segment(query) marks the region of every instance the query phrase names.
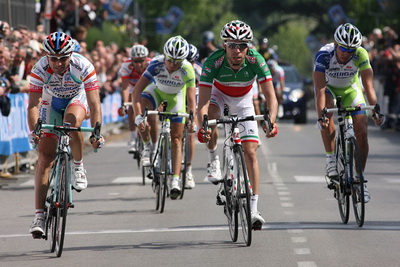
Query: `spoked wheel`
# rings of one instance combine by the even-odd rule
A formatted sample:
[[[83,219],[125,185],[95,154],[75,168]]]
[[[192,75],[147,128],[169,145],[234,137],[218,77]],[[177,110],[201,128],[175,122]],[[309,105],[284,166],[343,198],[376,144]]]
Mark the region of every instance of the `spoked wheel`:
[[[238,185],[237,183],[238,209],[239,207],[240,221],[244,240],[247,246],[251,246],[252,236],[251,211],[250,208],[250,197],[251,193],[250,190],[250,186],[248,178],[247,171],[244,159],[244,155],[242,150],[238,149],[235,154],[235,159],[237,163],[237,173],[236,171]]]
[[[161,195],[160,192],[160,176],[158,172],[154,171],[153,175],[154,190],[156,197],[156,210],[159,210],[160,204]]]
[[[364,223],[365,213],[364,185],[365,181],[364,180],[361,164],[361,161],[359,153],[358,146],[355,139],[353,138],[349,140],[350,146],[349,156],[350,156],[349,164],[351,181],[352,181],[351,192],[354,211],[356,221],[358,226],[362,227]]]
[[[45,232],[45,240],[49,239],[50,247],[50,251],[53,252],[55,251],[55,245],[56,245],[54,236],[53,231],[53,223],[55,222],[54,218],[55,212],[55,210],[53,202],[53,193],[54,191],[53,186],[51,183],[55,181],[56,172],[54,168],[52,168],[50,173],[50,177],[49,181],[50,181],[49,187],[46,199],[46,211]]]
[[[168,185],[167,187],[168,175],[168,158],[167,139],[165,138],[162,139],[161,159],[161,163],[160,184],[160,188],[159,192],[160,196],[160,213],[163,213],[165,206],[165,202],[167,195]]]
[[[347,182],[347,176],[345,168],[346,164],[343,151],[343,147],[340,141],[338,141],[342,139],[336,138],[336,142],[337,170],[339,175],[339,183],[335,190],[335,196],[338,202],[339,212],[343,223],[347,225],[349,218],[350,209],[349,194],[350,196],[349,188]]]
[[[238,238],[238,211],[236,205],[236,200],[233,196],[233,183],[229,176],[226,173],[224,180],[224,185],[225,201],[224,212],[228,220],[229,233],[233,242],[236,242]]]
[[[69,174],[70,171],[67,163],[68,159],[68,155],[63,155],[60,161],[60,167],[57,193],[57,197],[55,205],[55,216],[54,216],[56,223],[52,224],[53,232],[55,240],[55,250],[58,258],[62,253],[64,241],[66,224],[67,215],[69,202],[68,203],[69,196],[68,198],[69,189],[68,191],[69,182],[68,184]]]
[[[184,194],[185,189],[186,179],[187,170],[189,159],[189,138],[187,129],[185,128],[183,135],[182,142],[182,159],[181,178],[181,182],[180,186],[181,188],[181,192],[180,199],[182,199]]]

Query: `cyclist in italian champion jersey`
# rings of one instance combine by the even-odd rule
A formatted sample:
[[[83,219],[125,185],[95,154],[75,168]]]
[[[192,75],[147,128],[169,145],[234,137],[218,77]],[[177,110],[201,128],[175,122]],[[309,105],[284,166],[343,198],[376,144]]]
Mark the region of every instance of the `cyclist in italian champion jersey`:
[[[199,53],[197,47],[192,44],[189,44],[189,51],[188,55],[186,59],[191,63],[194,69],[195,74],[196,88],[196,103],[197,105],[198,93],[198,82],[199,84],[202,68],[202,64],[197,61],[199,57]],[[192,172],[192,164],[194,155],[195,147],[195,136],[194,134],[190,134],[189,136],[188,134],[189,142],[189,159],[187,171],[186,178],[185,188],[190,189],[194,188],[195,186],[194,176]]]
[[[256,51],[248,47],[253,38],[252,30],[246,23],[236,20],[226,24],[223,28],[220,35],[223,42],[223,48],[210,55],[203,65],[199,86],[198,121],[202,123],[204,114],[208,114],[209,119],[216,119],[221,117],[221,112],[224,108],[224,104],[228,105],[231,114],[237,114],[243,116],[255,115],[252,99],[253,97],[252,86],[255,80],[259,81],[260,87],[266,98],[274,128],[266,134],[268,138],[275,136],[278,130],[275,120],[277,109],[277,102],[270,72],[264,58]],[[251,211],[252,223],[265,223],[257,209],[260,176],[256,152],[259,140],[257,121],[245,121],[244,130],[240,133],[250,180],[254,194],[251,198]],[[222,180],[219,159],[217,155],[217,148],[218,130],[214,126],[211,132],[204,133],[203,129],[199,130],[198,137],[200,142],[208,142],[209,162],[207,169],[207,175],[210,182],[217,184]]]
[[[150,110],[154,110],[163,102],[167,102],[167,111],[174,112],[186,112],[186,106],[189,111],[195,111],[195,75],[192,65],[186,59],[189,52],[189,45],[185,39],[180,36],[176,36],[171,38],[164,44],[164,54],[154,58],[136,85],[132,94],[134,105],[134,110],[136,115],[135,122],[139,129],[144,145],[141,158],[143,166],[150,166],[150,159],[151,151],[154,151],[157,140],[157,122],[155,117],[151,116],[147,118],[147,122],[146,126],[142,115],[146,107]],[[171,119],[172,166],[173,174],[170,178],[170,195],[172,199],[176,199],[180,194],[179,179],[181,168],[182,151],[181,151],[183,130],[185,120],[181,117],[176,117]],[[193,132],[194,124],[189,124],[189,131]]]
[[[370,64],[367,51],[361,46],[362,40],[362,36],[359,30],[353,24],[347,23],[338,26],[334,34],[334,42],[326,45],[317,52],[315,59],[313,76],[316,98],[316,107],[318,114],[318,124],[321,130],[321,134],[326,154],[326,177],[333,179],[337,179],[338,173],[336,167],[336,158],[334,152],[334,144],[335,128],[332,114],[328,115],[326,122],[321,118],[323,107],[334,107],[334,99],[338,96],[342,96],[343,106],[364,106],[366,103],[363,92],[363,87],[370,106],[377,104],[377,99],[373,82],[373,71]],[[365,168],[369,150],[367,133],[368,119],[366,111],[357,111],[352,114],[353,118],[355,134],[360,151],[363,171]],[[385,117],[378,118],[373,110],[373,118],[376,125],[381,125]],[[370,200],[370,194],[365,186],[364,193],[366,203]],[[362,86],[360,82],[359,75],[361,76]]]
[[[137,136],[136,127],[134,121],[134,114],[132,104],[127,107],[123,103],[132,102],[131,97],[134,87],[139,79],[146,69],[148,65],[151,60],[148,56],[149,52],[147,48],[143,45],[133,45],[130,51],[130,58],[121,64],[118,74],[122,78],[122,83],[121,85],[122,89],[121,93],[122,99],[122,106],[118,110],[119,116],[125,116],[126,112],[128,113],[128,120],[130,133],[130,138],[128,142],[128,148],[130,152],[134,151],[136,147],[136,140]],[[128,93],[127,87],[130,88]]]
[[[55,32],[46,37],[42,45],[46,55],[39,60],[32,70],[30,76],[29,102],[28,109],[28,123],[31,131],[30,142],[38,145],[38,162],[36,166],[35,181],[35,203],[36,215],[30,230],[31,234],[38,233],[44,234],[44,218],[45,200],[48,187],[49,173],[54,160],[58,137],[52,130],[46,130],[38,137],[34,131],[36,122],[40,116],[43,123],[61,125],[66,121],[73,126],[79,127],[84,119],[90,118],[92,126],[102,121],[101,108],[96,73],[93,65],[84,57],[77,53],[73,53],[75,41],[63,32]],[[83,166],[83,136],[81,132],[71,132],[71,150],[73,158],[73,178],[72,185],[77,191],[84,190],[87,186],[86,171]],[[104,140],[101,136],[100,140],[91,140],[93,148],[99,148],[104,144]]]

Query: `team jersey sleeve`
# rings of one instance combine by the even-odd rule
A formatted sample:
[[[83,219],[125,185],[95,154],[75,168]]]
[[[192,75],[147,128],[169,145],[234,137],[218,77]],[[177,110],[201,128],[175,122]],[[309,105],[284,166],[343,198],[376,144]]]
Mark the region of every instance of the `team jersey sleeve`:
[[[45,62],[45,57],[42,57],[34,66],[31,71],[30,76],[30,85],[29,92],[33,92],[42,93],[43,88],[46,75],[47,68],[49,67],[48,63]]]
[[[81,58],[80,63],[82,71],[81,74],[82,83],[83,81],[85,91],[98,90],[99,88],[97,79],[97,75],[94,67],[92,63],[86,58],[80,55],[78,56]]]
[[[196,86],[195,81],[195,72],[193,67],[191,63],[187,61],[186,60],[183,66],[182,65],[184,72],[187,74],[183,76],[184,82],[185,80],[186,87],[194,87]]]
[[[329,58],[329,52],[322,50],[321,50],[316,54],[314,62],[314,71],[323,72],[324,74],[329,65],[329,61],[325,59]]]
[[[213,83],[214,78],[215,76],[218,72],[217,68],[221,66],[224,59],[224,57],[222,53],[221,54],[219,50],[215,52],[212,55],[207,58],[203,65],[199,83],[199,86],[203,86],[211,88]]]
[[[267,64],[263,56],[256,51],[252,49],[249,49],[249,53],[246,57],[248,62],[257,76],[257,79],[259,83],[263,83],[268,81],[272,81],[272,76]]]
[[[360,71],[371,68],[370,61],[369,62],[369,57],[368,52],[363,48],[361,47],[357,49],[356,54],[356,55],[358,58],[356,62],[357,66],[358,66]]]
[[[130,68],[129,70],[129,66],[131,63],[131,59],[127,60],[128,61],[123,62],[118,72],[118,76],[122,78],[123,79],[129,79],[131,72],[132,72]]]

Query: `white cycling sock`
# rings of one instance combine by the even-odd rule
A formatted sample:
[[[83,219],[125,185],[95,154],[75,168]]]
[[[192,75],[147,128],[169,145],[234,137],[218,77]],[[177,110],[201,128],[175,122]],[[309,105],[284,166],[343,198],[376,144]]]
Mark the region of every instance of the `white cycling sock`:
[[[252,212],[256,212],[259,210],[257,209],[258,203],[258,195],[252,195],[250,199],[251,211]]]
[[[329,152],[331,153],[326,153],[326,162],[328,163],[333,160],[334,161],[336,161],[336,156],[334,152]]]
[[[217,145],[216,147],[212,149],[208,149],[209,162],[211,162],[215,160],[217,155],[218,155],[217,150]]]

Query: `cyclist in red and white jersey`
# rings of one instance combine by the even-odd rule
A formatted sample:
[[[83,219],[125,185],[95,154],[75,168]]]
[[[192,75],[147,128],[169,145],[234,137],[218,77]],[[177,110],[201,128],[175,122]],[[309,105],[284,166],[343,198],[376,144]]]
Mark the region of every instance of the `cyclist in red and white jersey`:
[[[255,115],[252,89],[255,79],[259,82],[262,91],[266,98],[274,128],[266,134],[268,138],[277,135],[277,126],[275,122],[277,107],[277,101],[272,81],[272,77],[264,58],[255,50],[248,47],[253,38],[253,33],[249,25],[241,21],[236,20],[228,23],[222,29],[220,36],[223,41],[223,49],[218,50],[208,57],[204,64],[199,85],[199,94],[198,115],[199,125],[202,125],[203,115],[207,113],[210,119],[220,118],[225,104],[229,107],[230,113],[240,116],[246,116]],[[240,133],[250,180],[254,194],[251,198],[251,210],[252,224],[260,225],[265,222],[257,208],[258,200],[260,176],[256,152],[259,142],[257,121],[248,121],[244,123],[244,130]],[[218,130],[214,126],[211,132],[204,133],[203,129],[199,130],[198,137],[200,142],[206,142],[209,153],[209,163],[207,169],[207,175],[210,182],[217,184],[222,180],[219,159],[217,155],[217,148]]]
[[[148,49],[143,45],[133,45],[130,51],[130,58],[122,63],[118,73],[122,80],[122,84],[121,85],[122,89],[121,93],[122,101],[122,105],[119,109],[118,112],[120,116],[124,116],[127,111],[128,115],[128,120],[130,133],[130,139],[128,142],[128,148],[130,152],[134,152],[136,146],[135,142],[137,137],[136,126],[134,122],[134,111],[132,105],[126,107],[123,103],[132,102],[131,96],[135,85],[146,69],[151,59],[148,57],[149,53]],[[129,87],[129,93],[127,88]]]
[[[36,122],[40,116],[43,123],[61,125],[66,121],[73,126],[79,127],[84,120],[90,117],[92,126],[102,121],[101,107],[96,74],[94,67],[89,60],[74,51],[75,41],[69,36],[62,32],[54,32],[44,39],[42,46],[47,55],[42,57],[33,68],[30,75],[30,81],[28,115],[28,124],[31,131],[30,142],[38,145],[38,161],[35,176],[35,204],[36,214],[29,233],[36,234],[44,234],[44,217],[45,201],[48,188],[49,173],[54,160],[58,137],[52,130],[44,130],[42,136],[37,136],[34,131]],[[79,132],[72,132],[70,145],[73,158],[72,186],[79,191],[87,187],[86,171],[83,166],[83,134]],[[97,149],[105,143],[102,137],[98,140],[92,141],[92,146]]]

